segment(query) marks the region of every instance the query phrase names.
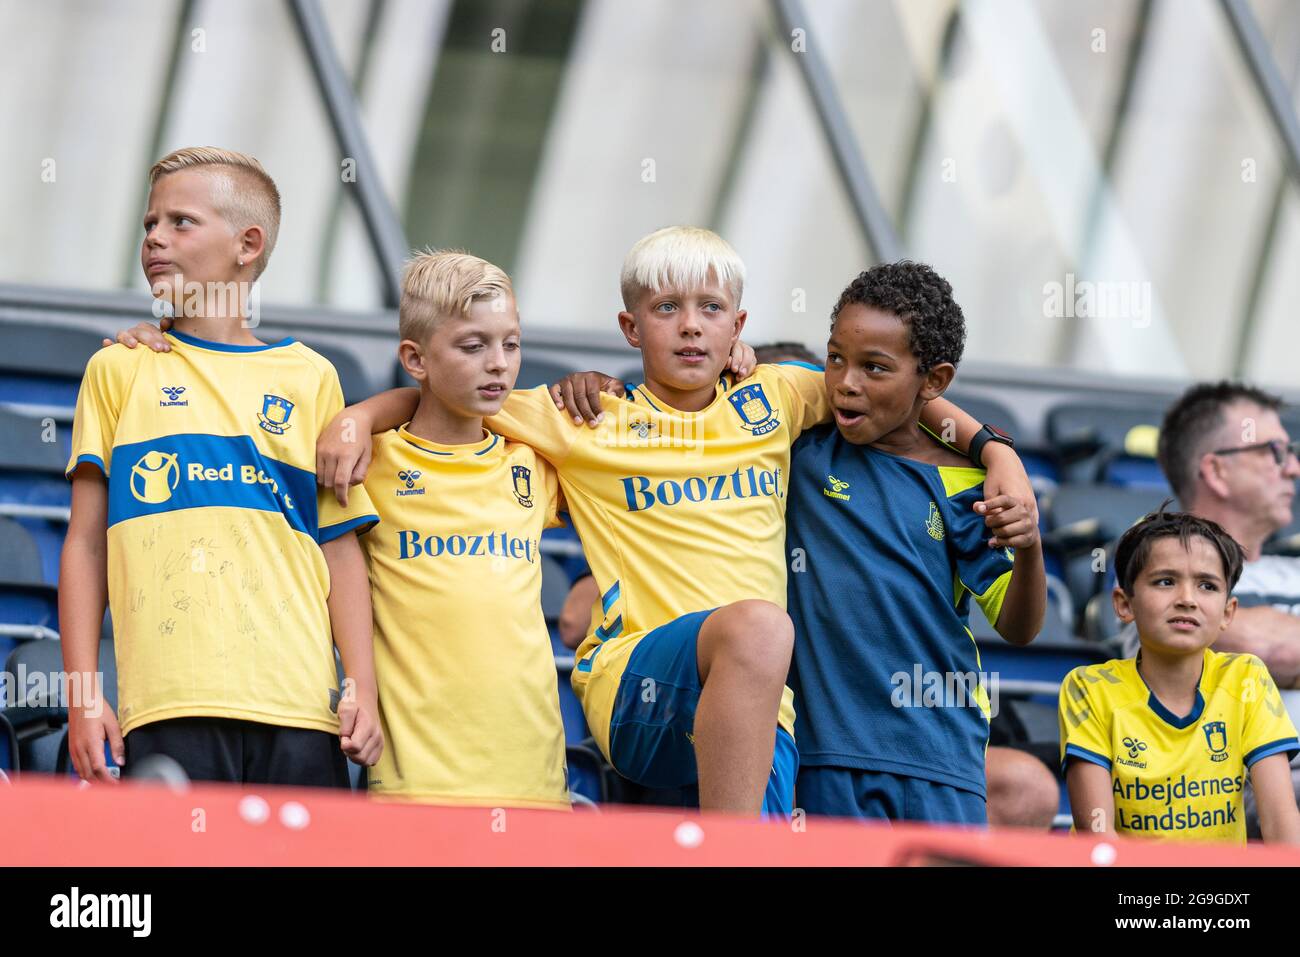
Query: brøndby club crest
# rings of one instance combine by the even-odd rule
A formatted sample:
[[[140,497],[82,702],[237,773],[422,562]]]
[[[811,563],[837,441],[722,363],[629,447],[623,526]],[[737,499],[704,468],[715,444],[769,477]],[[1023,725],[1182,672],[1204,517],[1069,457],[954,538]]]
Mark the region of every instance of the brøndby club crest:
[[[781,424],[775,414],[759,382],[740,388],[727,397],[742,421],[742,426],[757,437],[771,432]]]
[[[1203,725],[1203,731],[1206,737],[1209,750],[1209,755],[1212,761],[1219,762],[1226,760],[1228,756],[1227,750],[1226,723],[1222,721],[1212,721]]]
[[[514,494],[521,505],[527,508],[533,507],[531,487],[531,471],[528,467],[517,465],[512,467],[512,477]]]
[[[290,427],[289,418],[296,404],[281,397],[265,393],[262,411],[258,414],[259,424],[264,430],[276,435],[281,435]]]

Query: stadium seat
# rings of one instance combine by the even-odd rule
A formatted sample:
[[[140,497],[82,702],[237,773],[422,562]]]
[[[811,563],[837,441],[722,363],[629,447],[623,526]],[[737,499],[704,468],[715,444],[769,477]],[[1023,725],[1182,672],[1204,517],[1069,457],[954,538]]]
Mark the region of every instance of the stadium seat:
[[[359,402],[373,395],[376,391],[373,383],[356,355],[350,349],[330,343],[307,339],[299,340],[331,362],[338,374],[345,403],[350,404]]]
[[[24,531],[36,547],[41,569],[41,580],[50,584],[57,584],[62,546],[67,534],[68,510],[65,506],[34,507],[23,504],[0,501],[0,517],[6,517]],[[3,537],[0,537],[0,547],[3,547]]]
[[[567,524],[543,530],[540,551],[555,558],[564,570],[570,583],[591,571],[581,547],[581,543],[567,513],[561,511],[560,516]]]
[[[45,408],[54,407],[70,410],[74,408],[79,384],[87,362],[100,347],[102,337],[96,331],[73,326],[3,320],[0,324],[0,340],[6,344],[0,352],[0,404],[14,404]]]
[[[542,579],[541,600],[544,617],[549,627],[557,622],[570,588],[570,581],[564,569],[555,558],[544,553],[540,555]]]
[[[1050,494],[1057,488],[1061,480],[1060,466],[1054,452],[1031,448],[1017,447],[1017,451],[1035,492],[1040,498]]]
[[[5,667],[15,685],[14,705],[10,706],[6,700],[3,716],[15,732],[18,751],[17,769],[53,773],[67,771],[65,732],[68,712],[61,702],[63,673],[62,645],[57,639],[23,641],[7,657]],[[105,698],[112,709],[117,709],[117,679],[113,643],[100,640],[99,665]]]
[[[58,627],[57,591],[55,587],[42,583],[19,583],[0,582],[0,656],[8,655],[27,640],[40,640],[57,637]]]
[[[1007,405],[997,399],[956,389],[947,391],[944,396],[981,423],[985,423],[1003,429],[1017,439],[1017,452],[1038,496],[1049,494],[1060,483],[1060,468],[1055,450],[1027,442],[1024,437],[1032,432],[1026,428],[1028,424]]]
[[[1089,640],[1101,643],[1114,641],[1120,633],[1122,625],[1114,611],[1112,596],[1109,589],[1103,588],[1089,600],[1085,608],[1083,635]]]
[[[0,515],[0,656],[7,655],[24,637],[34,637],[41,633],[32,629],[49,629],[51,633],[57,632],[57,590],[47,580],[43,559],[32,536],[21,524]]]
[[[63,474],[68,458],[58,442],[44,441],[52,432],[56,435],[67,430],[5,408],[0,408],[0,502],[19,505],[68,507],[70,503],[70,487]]]
[[[1064,478],[1068,481],[1103,481],[1112,456],[1122,454],[1148,460],[1154,459],[1156,437],[1168,400],[1136,395],[1127,403],[1065,402],[1048,411],[1046,426],[1048,440],[1061,456],[1065,467]]]
[[[981,423],[992,425],[1005,431],[1014,436],[1024,435],[1024,425],[1010,407],[995,399],[984,395],[971,393],[958,389],[951,389],[943,396]]]
[[[0,515],[0,581],[15,583],[42,583],[44,579],[41,555],[35,540],[29,531],[14,520]]]
[[[1160,491],[1170,496],[1173,495],[1167,479],[1155,459],[1125,454],[1116,454],[1104,457],[1098,464],[1098,480],[1104,483],[1118,486],[1144,488]]]
[[[1076,609],[1082,610],[1101,586],[1101,576],[1093,569],[1096,561],[1106,562],[1106,555],[1095,552],[1115,540],[1142,516],[1158,508],[1168,496],[1164,491],[1138,486],[1123,487],[1089,483],[1065,483],[1045,501],[1051,529],[1045,543],[1060,555],[1065,563],[1066,577]]]
[[[16,771],[20,749],[16,734],[5,713],[0,710],[0,773]],[[0,785],[8,783],[10,777],[5,774],[5,779],[0,781]]]
[[[999,708],[1009,710],[1018,733],[1017,740],[1026,743],[1059,743],[1058,707],[1056,701],[1047,702],[1041,699],[1031,699],[999,693]]]
[[[520,389],[528,389],[543,385],[551,385],[573,372],[582,370],[574,368],[573,364],[545,358],[532,358],[525,356],[522,361],[515,388]]]
[[[588,737],[582,741],[566,746],[567,781],[569,791],[580,795],[597,804],[606,803],[610,797],[610,775],[614,773],[599,751],[594,739]]]

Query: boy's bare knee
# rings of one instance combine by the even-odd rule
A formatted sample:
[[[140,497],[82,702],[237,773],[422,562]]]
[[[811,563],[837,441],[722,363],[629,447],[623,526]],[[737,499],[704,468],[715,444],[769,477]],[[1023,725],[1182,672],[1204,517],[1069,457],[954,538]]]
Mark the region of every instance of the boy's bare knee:
[[[759,600],[745,600],[719,609],[709,616],[702,631],[701,672],[706,672],[722,662],[750,673],[757,679],[768,678],[783,683],[788,672],[794,641],[793,626],[786,612],[773,603]]]

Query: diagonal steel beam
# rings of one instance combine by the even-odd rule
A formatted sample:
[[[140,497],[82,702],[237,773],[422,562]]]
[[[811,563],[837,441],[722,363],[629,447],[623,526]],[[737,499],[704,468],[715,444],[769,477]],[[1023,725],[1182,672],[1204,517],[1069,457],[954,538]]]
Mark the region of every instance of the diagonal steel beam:
[[[1300,127],[1291,93],[1276,63],[1269,45],[1247,0],[1220,0],[1236,40],[1283,145],[1290,174],[1295,183],[1300,186]]]
[[[833,157],[837,172],[851,200],[855,214],[869,247],[879,261],[894,261],[902,257],[902,246],[896,229],[881,200],[853,133],[828,66],[813,38],[808,15],[801,0],[773,0],[773,7],[784,36],[785,45],[790,48],[816,110],[817,117]],[[807,42],[804,51],[795,51],[789,41],[794,29],[802,29]]]
[[[329,116],[341,155],[355,160],[357,177],[352,186],[369,237],[380,267],[385,305],[394,309],[400,301],[400,279],[402,266],[409,249],[399,217],[384,192],[361,120],[359,105],[332,41],[319,0],[289,0],[290,11],[296,24]]]

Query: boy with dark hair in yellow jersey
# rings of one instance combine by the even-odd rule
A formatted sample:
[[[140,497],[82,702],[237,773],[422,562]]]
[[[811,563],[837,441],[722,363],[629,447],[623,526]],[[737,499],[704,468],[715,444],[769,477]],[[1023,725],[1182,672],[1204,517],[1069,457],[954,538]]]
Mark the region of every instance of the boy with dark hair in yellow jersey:
[[[211,147],[172,152],[153,166],[140,260],[156,298],[170,302],[176,317],[166,353],[110,346],[91,357],[76,406],[68,476],[72,482],[72,513],[62,556],[59,596],[63,660],[71,681],[81,676],[81,697],[70,694],[68,739],[71,762],[84,780],[111,781],[104,742],[128,775],[147,756],[167,754],[194,780],[348,787],[346,755],[361,764],[374,763],[383,745],[378,721],[365,564],[354,530],[374,521],[363,494],[342,510],[314,481],[317,433],[343,406],[337,374],[327,360],[291,339],[265,344],[249,333],[246,291],[266,266],[279,226],[279,195],[271,179],[253,157]],[[112,610],[118,675],[118,714],[108,708],[96,681],[100,629],[106,597]],[[337,645],[350,683],[341,701],[333,650]]]
[[[1247,770],[1256,795],[1262,835],[1266,842],[1300,844],[1300,814],[1293,794],[1288,762],[1300,749],[1296,731],[1264,664],[1252,654],[1215,653],[1209,647],[1230,624],[1238,603],[1230,594],[1243,569],[1243,551],[1217,523],[1192,514],[1161,512],[1150,514],[1123,535],[1115,552],[1117,584],[1112,597],[1116,612],[1124,623],[1136,622],[1142,648],[1137,657],[1077,668],[1067,676],[1060,693],[1061,752],[1076,830],[1188,840],[1246,842],[1242,795]]]

